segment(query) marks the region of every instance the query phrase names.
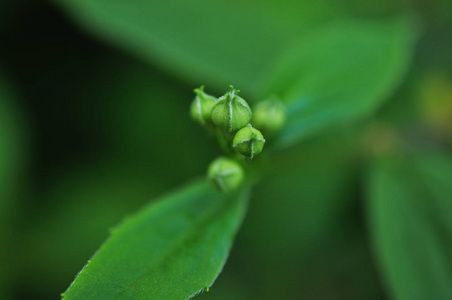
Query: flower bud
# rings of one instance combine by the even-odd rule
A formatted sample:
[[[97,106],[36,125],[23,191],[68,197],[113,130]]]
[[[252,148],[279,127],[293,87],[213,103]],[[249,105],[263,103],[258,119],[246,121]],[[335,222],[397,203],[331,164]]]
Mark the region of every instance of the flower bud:
[[[244,177],[244,172],[242,167],[239,163],[234,160],[223,157],[219,157],[210,164],[208,168],[208,176],[222,191],[227,192],[232,191],[238,188],[243,183]]]
[[[190,109],[191,117],[202,125],[206,125],[207,123],[211,122],[211,114],[212,108],[217,100],[214,96],[209,95],[204,92],[204,85],[199,88],[194,90],[196,94],[195,98],[192,102]]]
[[[250,122],[252,115],[251,109],[246,101],[242,98],[236,95],[239,91],[230,86],[231,90],[223,96],[219,98],[212,109],[212,120],[214,124],[230,132],[236,131],[245,126]]]
[[[261,153],[264,145],[265,144],[265,140],[261,132],[250,125],[248,125],[237,132],[233,140],[233,148],[239,153],[251,159],[252,159],[257,155]]]
[[[261,129],[266,132],[273,133],[277,131],[282,128],[285,122],[286,118],[285,107],[283,103],[275,98],[271,98],[260,103],[255,106],[254,110],[253,119],[253,123],[256,127]]]

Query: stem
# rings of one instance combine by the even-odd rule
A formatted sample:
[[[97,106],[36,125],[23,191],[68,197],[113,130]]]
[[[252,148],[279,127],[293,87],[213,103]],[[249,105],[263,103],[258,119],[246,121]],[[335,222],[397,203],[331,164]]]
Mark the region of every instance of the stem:
[[[220,145],[225,154],[229,155],[230,156],[234,156],[236,153],[232,146],[232,142],[235,134],[235,132],[232,133],[221,129],[220,128],[216,128],[216,130],[215,134]]]

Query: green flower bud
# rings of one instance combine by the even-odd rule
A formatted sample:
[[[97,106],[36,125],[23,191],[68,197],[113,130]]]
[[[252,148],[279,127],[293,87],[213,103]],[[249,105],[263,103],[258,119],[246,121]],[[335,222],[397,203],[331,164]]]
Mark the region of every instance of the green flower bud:
[[[230,86],[231,90],[223,96],[218,99],[214,106],[212,110],[212,120],[214,124],[230,132],[236,131],[245,126],[250,122],[252,115],[251,109],[246,101],[242,98],[237,95],[239,91]]]
[[[264,145],[265,144],[265,140],[261,132],[250,125],[248,125],[237,132],[233,140],[233,148],[239,153],[243,155],[252,159],[257,155],[261,153]]]
[[[243,169],[239,163],[234,160],[222,157],[219,157],[210,164],[208,168],[208,177],[217,185],[220,190],[227,192],[232,191],[238,188],[243,183],[244,177],[244,173]]]
[[[286,119],[285,107],[282,102],[273,97],[273,98],[264,101],[256,105],[254,109],[253,119],[253,123],[256,127],[261,129],[267,132],[272,133],[276,132],[284,126]]]
[[[209,95],[204,92],[204,85],[199,88],[194,90],[196,94],[195,98],[192,102],[190,109],[191,117],[202,125],[206,125],[207,123],[211,122],[211,114],[212,108],[217,100],[214,96]]]

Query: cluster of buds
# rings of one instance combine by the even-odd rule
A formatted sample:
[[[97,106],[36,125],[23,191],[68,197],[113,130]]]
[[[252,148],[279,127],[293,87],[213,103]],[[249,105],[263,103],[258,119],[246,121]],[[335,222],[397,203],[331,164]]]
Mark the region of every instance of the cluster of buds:
[[[194,90],[196,96],[191,105],[190,110],[192,118],[207,129],[216,136],[226,155],[229,155],[231,158],[222,157],[212,162],[209,167],[208,174],[209,178],[216,183],[219,188],[224,191],[230,191],[235,189],[241,185],[244,179],[244,172],[240,162],[234,159],[238,154],[246,158],[246,160],[251,160],[261,153],[266,142],[261,131],[254,127],[250,122],[256,122],[266,131],[272,133],[277,130],[283,125],[285,116],[282,104],[274,99],[271,103],[265,102],[257,106],[257,114],[253,117],[253,113],[248,103],[238,95],[239,91],[230,86],[230,90],[226,94],[219,98],[209,95],[204,92],[204,85],[199,88]]]

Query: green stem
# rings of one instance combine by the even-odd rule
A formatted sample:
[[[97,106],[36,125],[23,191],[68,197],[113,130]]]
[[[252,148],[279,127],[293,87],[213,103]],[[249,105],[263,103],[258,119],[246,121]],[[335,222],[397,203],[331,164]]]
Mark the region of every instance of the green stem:
[[[234,156],[237,154],[236,153],[232,146],[232,142],[235,134],[235,132],[228,132],[223,130],[219,128],[216,128],[216,130],[215,134],[220,145],[225,154],[229,156]]]

